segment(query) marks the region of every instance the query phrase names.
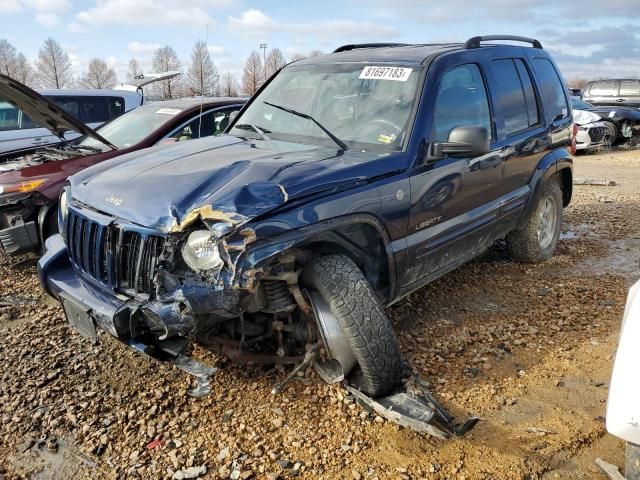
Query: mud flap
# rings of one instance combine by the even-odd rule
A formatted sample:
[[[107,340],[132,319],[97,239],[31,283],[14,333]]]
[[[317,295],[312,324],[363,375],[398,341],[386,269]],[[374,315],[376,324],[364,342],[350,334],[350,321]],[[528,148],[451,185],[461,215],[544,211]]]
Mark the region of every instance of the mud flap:
[[[455,436],[461,436],[473,428],[478,421],[479,417],[469,417],[463,424],[456,424],[454,417],[450,415],[444,407],[440,405],[429,391],[422,387],[420,393],[409,393],[403,388],[398,389],[394,392],[386,396],[374,399],[349,385],[344,386],[355,398],[364,407],[374,411],[382,417],[392,422],[415,431],[429,434],[438,438],[445,439]]]

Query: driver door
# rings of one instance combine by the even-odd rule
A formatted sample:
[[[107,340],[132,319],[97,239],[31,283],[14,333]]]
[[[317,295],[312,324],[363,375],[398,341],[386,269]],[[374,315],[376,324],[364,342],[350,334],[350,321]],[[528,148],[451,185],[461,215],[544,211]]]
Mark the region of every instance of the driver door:
[[[502,179],[503,159],[500,151],[495,145],[495,136],[489,99],[480,65],[473,63],[449,66],[443,75],[436,99],[431,130],[425,140],[426,154],[420,163],[414,167],[411,173],[411,201],[407,240],[408,244],[407,266],[401,288],[405,294],[442,275],[475,256],[493,241],[495,224],[499,211],[499,193],[496,187]],[[455,157],[449,156],[435,157],[430,153],[433,142],[446,142],[452,129],[462,126],[479,126],[487,129],[491,137],[491,152],[477,157]]]

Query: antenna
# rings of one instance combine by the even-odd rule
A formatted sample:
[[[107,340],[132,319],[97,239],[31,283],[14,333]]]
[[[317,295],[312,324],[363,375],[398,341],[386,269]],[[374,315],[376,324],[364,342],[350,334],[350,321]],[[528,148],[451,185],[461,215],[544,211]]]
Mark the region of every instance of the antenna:
[[[200,85],[201,89],[200,94],[201,98],[200,105],[200,110],[198,132],[198,138],[201,138],[201,131],[203,111],[204,93],[204,81],[203,62],[200,58]],[[208,36],[209,24],[206,24],[205,43],[205,51],[208,56]]]

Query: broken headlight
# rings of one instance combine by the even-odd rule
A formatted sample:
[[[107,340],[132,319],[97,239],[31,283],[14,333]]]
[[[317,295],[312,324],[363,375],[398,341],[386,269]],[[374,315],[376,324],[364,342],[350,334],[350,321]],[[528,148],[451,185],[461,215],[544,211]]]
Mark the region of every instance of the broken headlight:
[[[196,271],[210,270],[220,268],[223,264],[216,239],[208,230],[198,230],[191,233],[182,248],[182,256],[186,264],[192,269]]]

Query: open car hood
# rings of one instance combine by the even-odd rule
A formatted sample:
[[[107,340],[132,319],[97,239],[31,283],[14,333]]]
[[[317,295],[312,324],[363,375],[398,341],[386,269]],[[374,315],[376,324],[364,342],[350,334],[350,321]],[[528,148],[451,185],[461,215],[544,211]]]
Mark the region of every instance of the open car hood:
[[[139,76],[134,79],[115,87],[114,90],[124,90],[137,91],[137,89],[155,82],[163,81],[172,79],[181,74],[181,71],[167,71],[169,72],[164,72],[144,74]]]
[[[0,98],[26,113],[35,123],[49,130],[64,141],[64,131],[72,130],[95,139],[117,151],[117,148],[92,129],[58,106],[30,88],[19,82],[4,75],[0,74]]]

